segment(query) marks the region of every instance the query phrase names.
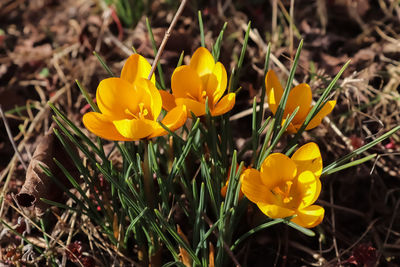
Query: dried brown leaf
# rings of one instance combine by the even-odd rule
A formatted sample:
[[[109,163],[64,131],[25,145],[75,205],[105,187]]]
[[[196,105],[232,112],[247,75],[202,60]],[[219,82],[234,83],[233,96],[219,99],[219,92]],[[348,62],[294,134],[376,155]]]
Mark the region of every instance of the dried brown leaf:
[[[71,187],[71,185],[63,173],[54,162],[53,158],[55,158],[73,175],[78,173],[73,163],[60,142],[51,128],[48,133],[43,137],[36,148],[26,173],[26,179],[19,193],[16,197],[18,204],[24,207],[28,207],[35,206],[35,212],[37,216],[42,216],[48,205],[39,199],[42,198],[57,202],[62,201],[63,195],[62,189],[54,182],[52,178],[47,176],[42,169],[42,166],[50,170],[56,179],[57,179],[67,188]]]

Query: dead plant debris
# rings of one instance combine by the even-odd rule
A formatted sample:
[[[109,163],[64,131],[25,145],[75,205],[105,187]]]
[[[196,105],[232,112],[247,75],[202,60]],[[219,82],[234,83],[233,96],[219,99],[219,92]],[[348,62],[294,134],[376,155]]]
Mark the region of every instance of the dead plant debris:
[[[17,143],[21,143],[20,151],[30,163],[24,184],[24,172],[16,158],[4,128],[0,128],[0,185],[1,191],[0,266],[46,265],[53,256],[61,266],[112,266],[137,266],[140,248],[124,251],[112,246],[86,216],[77,216],[55,207],[49,208],[40,198],[72,204],[50,178],[44,174],[41,165],[47,166],[64,185],[69,184],[60,170],[55,167],[53,157],[66,163],[68,157],[52,133],[45,134],[51,123],[51,113],[44,108],[48,99],[55,99],[54,104],[65,112],[72,121],[81,126],[82,109],[86,104],[74,82],[76,78],[93,95],[98,83],[108,75],[91,52],[96,51],[104,58],[114,73],[118,73],[126,57],[133,52],[131,47],[149,59],[155,58],[143,16],[134,29],[123,28],[103,1],[47,0],[6,0],[0,2],[0,103],[4,108]],[[272,67],[282,76],[286,75],[294,55],[293,48],[303,38],[304,46],[296,76],[297,82],[308,81],[315,92],[326,87],[346,61],[352,60],[333,97],[339,102],[331,117],[334,128],[326,126],[308,133],[319,143],[324,160],[328,163],[371,140],[400,123],[400,6],[398,1],[380,0],[337,0],[295,1],[294,26],[290,29],[289,0],[265,1],[202,1],[202,6],[192,2],[180,19],[161,59],[167,78],[172,73],[182,51],[189,56],[200,44],[196,11],[202,9],[208,47],[215,41],[224,21],[229,21],[220,59],[227,67],[238,59],[233,57],[240,52],[246,25],[250,19],[253,24],[241,82],[242,89],[238,96],[234,114],[251,107],[251,97],[260,95],[263,81],[262,70],[267,43],[271,41],[273,57]],[[320,236],[312,239],[278,226],[276,231],[266,231],[254,238],[234,256],[246,266],[263,266],[275,264],[279,266],[400,266],[400,218],[398,211],[400,198],[399,135],[395,134],[391,139],[374,148],[372,152],[380,155],[375,161],[327,178],[320,204],[326,207],[327,214],[324,222],[317,231]],[[159,45],[172,18],[175,6],[166,4],[173,1],[154,1],[147,11],[156,41]],[[244,117],[235,121],[233,134],[242,140],[248,140],[251,133],[251,119]],[[41,254],[33,250],[28,242],[21,246],[22,237],[41,248]],[[185,248],[179,249],[186,266],[190,265]],[[45,223],[40,227],[40,219],[34,216],[35,211]],[[11,195],[19,192],[16,204]],[[178,216],[180,211],[178,207],[172,216]],[[69,172],[73,172],[72,165],[67,163]],[[184,222],[179,222],[184,230]],[[28,232],[26,228],[36,229]]]

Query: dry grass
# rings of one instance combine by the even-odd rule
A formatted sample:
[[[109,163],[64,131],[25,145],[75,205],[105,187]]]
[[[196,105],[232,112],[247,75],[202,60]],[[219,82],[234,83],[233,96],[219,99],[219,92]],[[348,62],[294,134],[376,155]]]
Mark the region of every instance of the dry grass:
[[[400,5],[394,1],[307,1],[297,0],[291,13],[289,1],[271,1],[273,6],[253,1],[243,3],[208,5],[203,6],[207,45],[214,41],[224,21],[229,21],[220,59],[229,67],[236,59],[231,56],[239,53],[248,19],[252,20],[254,27],[250,33],[250,41],[240,84],[243,88],[238,98],[234,114],[250,108],[252,97],[260,95],[263,62],[268,41],[272,41],[272,67],[284,78],[300,36],[305,39],[305,43],[296,78],[298,82],[307,81],[315,91],[324,88],[347,60],[352,60],[333,97],[339,101],[329,123],[305,135],[305,141],[313,139],[320,145],[325,163],[329,163],[399,124],[400,56]],[[102,55],[116,74],[133,46],[141,54],[148,58],[154,57],[144,21],[140,21],[135,29],[125,29],[120,40],[117,24],[110,11],[96,1],[35,1],[3,1],[0,5],[0,29],[5,32],[0,38],[0,101],[24,163],[28,164],[38,141],[38,137],[47,131],[51,123],[51,113],[46,103],[50,101],[60,107],[78,124],[87,107],[73,80],[78,79],[92,94],[106,73],[92,54],[93,49]],[[375,147],[371,152],[380,154],[376,161],[325,178],[320,204],[326,208],[326,216],[323,224],[317,228],[318,238],[310,238],[279,226],[277,232],[265,231],[250,240],[235,256],[250,266],[264,266],[266,260],[279,266],[298,266],[302,264],[317,266],[349,265],[353,261],[365,266],[397,266],[400,262],[400,217],[398,213],[400,201],[399,135],[395,134],[387,141]],[[0,262],[10,264],[26,263],[41,266],[53,256],[62,267],[74,262],[80,266],[127,266],[134,265],[138,247],[131,251],[122,251],[110,244],[97,227],[86,217],[51,207],[42,219],[45,232],[31,209],[20,208],[12,197],[19,192],[24,179],[25,171],[14,150],[4,128],[0,130],[0,165],[1,207]],[[161,59],[168,78],[175,66],[183,49],[188,56],[200,43],[193,2],[181,17]],[[164,5],[152,4],[150,15],[156,40],[159,44],[173,16],[173,10],[165,11]],[[20,233],[26,225],[25,235],[27,240],[44,251],[41,255],[28,246],[20,247],[21,238],[5,227],[5,222]],[[88,262],[81,262],[67,252],[81,247],[83,258]],[[249,116],[235,120],[237,129],[250,122]],[[234,135],[243,140],[248,139],[250,133],[242,130]],[[9,113],[15,106],[23,107],[24,111]],[[66,205],[72,205],[72,200],[65,200]]]

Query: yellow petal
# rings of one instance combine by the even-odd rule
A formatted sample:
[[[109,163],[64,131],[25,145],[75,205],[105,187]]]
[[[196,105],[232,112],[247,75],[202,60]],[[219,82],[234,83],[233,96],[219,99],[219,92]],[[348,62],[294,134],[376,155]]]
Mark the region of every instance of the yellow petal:
[[[287,132],[291,134],[297,133],[298,127],[297,129],[297,125],[293,125],[293,123],[291,122],[286,129],[286,133]],[[287,119],[285,119],[282,120],[282,124],[283,126],[286,120]],[[301,126],[302,125],[298,126],[301,127]]]
[[[261,171],[261,179],[264,185],[271,189],[284,181],[293,180],[296,175],[296,166],[294,162],[290,158],[283,154],[279,153],[273,153],[268,156],[264,161],[261,166],[260,173]]]
[[[322,222],[324,215],[324,210],[321,206],[315,205],[313,205],[300,210],[296,211],[297,216],[291,220],[293,222],[303,227],[307,228],[311,228],[316,226]]]
[[[316,201],[320,194],[321,190],[321,184],[320,179],[315,177],[311,171],[305,171],[300,173],[294,186],[294,190],[295,198],[300,201],[299,209],[302,209],[311,205]]]
[[[100,113],[92,112],[90,112],[83,115],[83,123],[87,129],[96,135],[102,138],[110,140],[119,141],[131,141],[131,139],[127,138],[126,138],[119,133],[112,122],[104,115]]]
[[[218,101],[222,96],[224,93],[226,89],[227,83],[227,74],[224,66],[219,62],[218,61],[215,65],[213,70],[211,74],[209,75],[206,87],[207,96],[209,97],[210,104],[212,105],[218,102]]]
[[[273,70],[269,70],[265,78],[266,93],[268,97],[268,101],[269,107],[273,114],[275,114],[284,91],[281,84],[280,83],[278,78]]]
[[[319,125],[324,117],[328,115],[332,111],[336,104],[336,101],[334,100],[330,101],[328,101],[323,107],[314,117],[310,122],[306,128],[306,130],[309,130],[314,128]]]
[[[176,98],[175,101],[178,106],[182,106],[185,105],[187,109],[188,113],[188,117],[189,116],[191,115],[190,111],[194,113],[197,116],[201,116],[205,114],[205,103],[198,102],[198,101],[187,98]]]
[[[297,167],[298,171],[298,173],[308,170],[312,172],[313,172],[316,177],[320,177],[320,176],[322,172],[323,164],[321,154],[319,148],[317,144],[313,142],[311,142],[302,146],[293,154],[291,158],[295,163]]]
[[[186,121],[187,119],[187,110],[186,106],[177,106],[166,114],[167,115],[163,118],[162,123],[172,131],[174,131],[181,127]]]
[[[241,181],[241,189],[245,196],[251,201],[257,204],[262,203],[266,204],[270,204],[274,203],[274,197],[271,192],[269,188],[264,185],[261,180],[260,172],[253,168],[249,168],[244,171],[240,177]]]
[[[216,116],[224,114],[229,111],[234,107],[235,103],[235,93],[229,93],[229,94],[223,97],[215,106],[215,107],[210,110],[212,116]]]
[[[136,141],[141,139],[146,138],[151,135],[154,131],[155,126],[159,124],[158,123],[154,121],[150,120],[130,119],[132,120],[126,119],[123,120],[113,121],[113,123],[118,132],[123,136],[132,140]]]
[[[162,102],[162,106],[165,110],[169,111],[176,107],[175,98],[173,95],[164,90],[159,90],[160,96],[161,94]]]
[[[261,211],[269,217],[274,219],[279,218],[283,218],[291,216],[295,214],[295,211],[291,209],[285,208],[281,206],[273,204],[265,204],[259,203],[261,204],[257,204],[257,205]]]
[[[167,113],[166,115],[161,122],[164,125],[168,128],[173,132],[179,128],[186,122],[187,118],[187,113],[186,106],[177,106]],[[155,127],[154,132],[147,138],[151,138],[164,135],[168,133],[161,125],[157,125],[157,127]]]
[[[146,59],[142,56],[138,54],[134,54],[129,57],[125,63],[121,72],[121,78],[131,83],[134,83],[138,78],[142,78],[147,79],[149,75],[151,70],[151,66]],[[151,80],[152,83],[155,84],[155,77],[153,73]]]
[[[127,118],[126,109],[135,110],[137,109],[138,101],[134,88],[131,84],[124,80],[120,78],[108,78],[101,81],[97,89],[96,96],[97,103],[99,108],[102,113],[106,115],[111,116],[116,120]]]
[[[299,109],[294,118],[292,122],[294,124],[302,124],[309,112],[312,100],[312,94],[311,89],[308,84],[303,83],[296,86],[290,91],[286,105],[284,113],[284,117],[292,113],[298,106]]]
[[[141,99],[147,108],[148,106],[150,110],[147,110],[152,113],[152,118],[150,119],[156,120],[158,117],[161,111],[162,107],[162,99],[160,94],[158,90],[152,82],[146,79],[142,78],[138,78],[134,85],[138,93],[139,92],[143,92],[144,96],[145,97]],[[149,94],[144,94],[145,92]]]
[[[173,73],[171,79],[171,84],[173,95],[177,98],[190,98],[194,100],[200,100],[202,96],[202,82],[199,76],[194,69],[189,66],[181,66],[176,68]]]
[[[191,59],[189,66],[194,69],[197,73],[199,77],[200,77],[207,74],[212,73],[215,63],[214,59],[210,52],[205,48],[203,47],[199,47],[194,53]]]

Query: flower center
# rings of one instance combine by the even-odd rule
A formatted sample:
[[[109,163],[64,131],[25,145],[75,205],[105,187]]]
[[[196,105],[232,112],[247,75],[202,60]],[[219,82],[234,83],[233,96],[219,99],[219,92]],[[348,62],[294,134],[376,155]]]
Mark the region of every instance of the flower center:
[[[144,119],[146,115],[147,116],[148,115],[148,111],[145,107],[144,109],[144,103],[140,102],[142,103],[139,103],[139,114],[138,114],[140,119]]]
[[[145,119],[145,118],[149,113],[147,109],[147,108],[144,107],[144,103],[142,102],[140,103],[139,104],[139,112],[136,114],[132,113],[129,109],[125,109],[125,113],[128,115],[132,116],[135,119]]]
[[[288,194],[290,194],[290,190],[293,183],[292,181],[287,181],[273,188],[272,191],[275,195],[280,197],[284,204],[286,204],[290,202],[293,198],[293,197]]]
[[[200,98],[198,98],[189,93],[186,93],[186,97],[193,100],[198,101],[204,100],[205,102],[206,96],[206,91],[202,91]]]

